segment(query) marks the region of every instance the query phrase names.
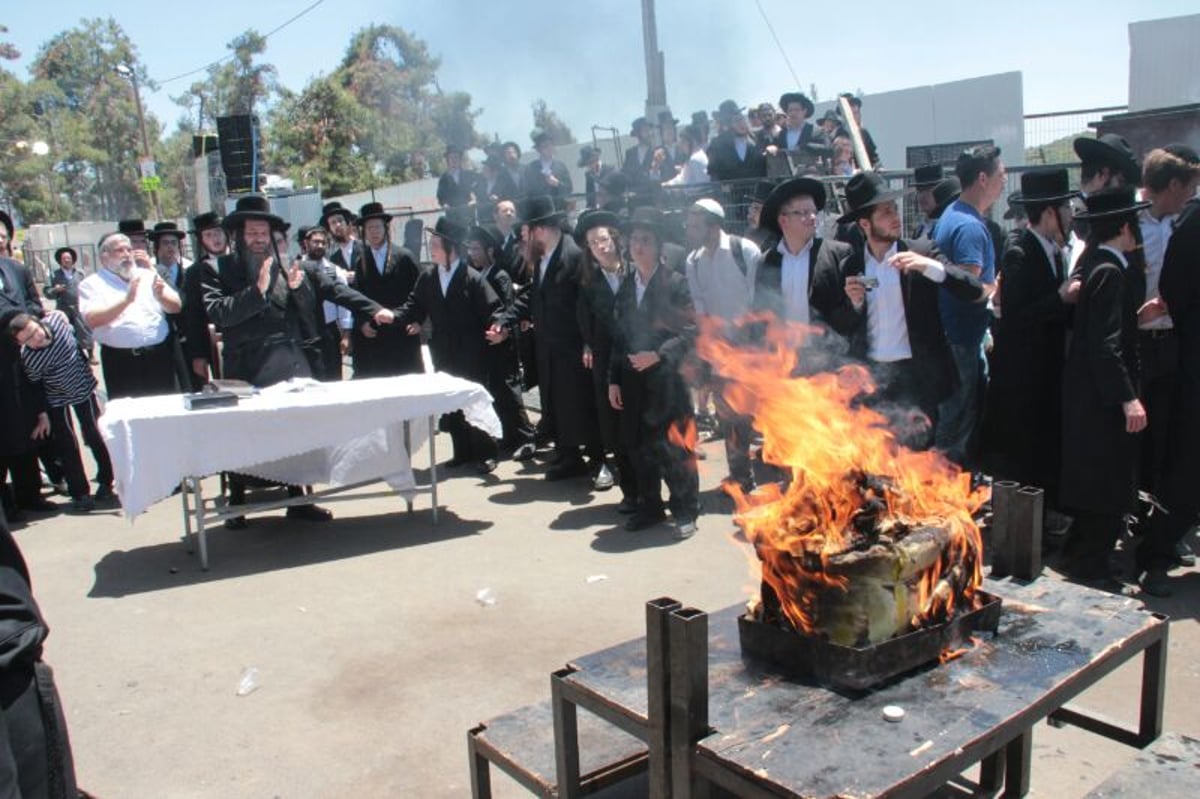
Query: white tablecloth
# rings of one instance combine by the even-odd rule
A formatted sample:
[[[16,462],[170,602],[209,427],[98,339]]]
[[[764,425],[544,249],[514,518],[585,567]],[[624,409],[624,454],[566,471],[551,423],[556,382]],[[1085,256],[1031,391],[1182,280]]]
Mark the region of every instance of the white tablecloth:
[[[497,437],[502,433],[489,393],[478,384],[442,373],[325,383],[277,384],[233,407],[188,411],[180,395],[117,399],[109,403],[98,423],[113,462],[116,489],[127,517],[133,518],[173,492],[183,478],[233,471],[285,483],[339,486],[381,478],[398,491],[416,484],[403,440],[403,422],[409,419],[413,452],[428,439],[428,418],[461,409],[471,424]]]

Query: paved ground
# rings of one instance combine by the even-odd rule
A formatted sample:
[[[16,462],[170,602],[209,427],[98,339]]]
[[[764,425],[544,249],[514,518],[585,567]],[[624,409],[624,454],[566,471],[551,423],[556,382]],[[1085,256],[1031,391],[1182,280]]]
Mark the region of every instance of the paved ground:
[[[466,730],[484,718],[548,697],[548,674],[572,657],[640,634],[645,600],[666,594],[707,610],[739,602],[754,579],[725,514],[704,515],[696,538],[675,543],[666,527],[633,535],[619,528],[615,492],[593,495],[584,482],[548,484],[539,478],[544,466],[507,463],[486,480],[458,472],[443,483],[443,521],[433,527],[426,500],[413,515],[395,512],[398,503],[378,498],[335,504],[337,520],[329,525],[287,524],[280,514],[257,518],[245,532],[215,531],[210,540],[212,571],[202,572],[180,543],[179,502],[165,500],[131,525],[115,513],[43,518],[15,531],[33,572],[36,594],[52,627],[46,657],[55,668],[67,710],[81,786],[102,797],[467,797]],[[1075,730],[1054,730],[1043,724],[1035,731],[1034,784],[1038,796],[1077,798],[1133,756],[1134,751]],[[1174,599],[1153,606],[1172,615],[1166,728],[1200,735],[1200,717],[1192,709],[1198,697],[1200,572],[1185,573]],[[1140,672],[1125,667],[1088,694],[1081,704],[1132,721]],[[701,482],[710,503],[723,470],[719,444],[707,444]],[[247,669],[257,669],[258,690],[238,697],[239,680]],[[498,796],[525,795],[512,783],[495,779]],[[482,588],[494,593],[494,606],[475,601]]]

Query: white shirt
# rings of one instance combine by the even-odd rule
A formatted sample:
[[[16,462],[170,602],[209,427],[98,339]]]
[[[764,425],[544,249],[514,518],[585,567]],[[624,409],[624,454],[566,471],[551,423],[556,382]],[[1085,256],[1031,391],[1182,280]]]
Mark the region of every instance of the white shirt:
[[[679,174],[663,183],[664,186],[688,186],[708,183],[710,178],[707,171],[708,163],[707,154],[703,148],[697,147],[695,151],[691,154]]]
[[[541,258],[538,271],[538,282],[539,288],[543,283],[545,278],[549,263],[553,256],[554,250],[551,250]],[[561,242],[557,245],[561,247]]]
[[[352,311],[329,301],[323,301],[322,306],[324,323],[328,324],[336,321],[342,330],[348,330],[352,328]],[[347,271],[325,258],[319,264],[320,269],[335,282],[344,285],[348,285]]]
[[[797,131],[790,128],[786,128],[786,135],[785,139],[786,149],[791,150],[796,149],[799,144],[800,137],[803,131],[803,127]]]
[[[747,137],[739,136],[734,136],[734,143],[735,151],[739,160],[745,160],[749,145],[749,140]]]
[[[1060,252],[1056,244],[1042,235],[1036,230],[1030,227],[1030,231],[1040,243],[1045,253],[1050,265],[1051,272],[1056,280],[1065,279],[1066,275],[1059,276],[1055,271],[1055,254]]]
[[[347,242],[339,247],[340,250],[347,268],[353,268],[352,256],[354,239],[348,239]]]
[[[386,243],[383,247],[378,249],[372,247],[371,250],[377,271],[382,276],[385,271],[389,249]]]
[[[456,259],[446,267],[439,266],[437,270],[442,296],[446,297],[449,285],[460,263],[460,259]]]
[[[94,338],[97,343],[109,347],[128,349],[153,346],[162,342],[168,334],[167,316],[153,294],[154,270],[143,270],[134,301],[122,311],[118,317],[108,324],[93,328]],[[79,307],[82,315],[111,308],[121,302],[128,292],[129,283],[107,268],[102,268],[79,283]]]
[[[1159,285],[1165,254],[1177,215],[1166,215],[1161,219],[1155,219],[1148,209],[1144,209],[1138,214],[1143,243],[1143,251],[1147,265],[1146,276],[1146,292],[1145,297],[1147,301],[1160,296]],[[1152,330],[1164,330],[1173,328],[1173,320],[1167,315],[1139,325],[1139,329]]]
[[[717,249],[711,252],[706,248],[697,249],[688,255],[685,270],[696,313],[700,315],[716,316],[727,321],[735,321],[749,310],[754,290],[756,272],[761,258],[760,250],[749,240],[742,237],[742,249],[747,268],[744,276],[732,254],[730,236],[722,231]]]
[[[781,272],[781,287],[787,321],[805,323],[810,323],[810,313],[808,291],[810,277],[812,248],[814,239],[810,239],[800,253],[794,255],[787,249],[786,240],[781,240],[775,249],[782,255]]]
[[[641,272],[635,268],[633,271],[635,285],[636,303],[640,307],[648,284],[654,277],[660,267],[656,266],[654,272],[652,272],[650,278],[643,282]]]
[[[618,292],[621,279],[621,272],[619,271],[610,272],[601,268],[601,273],[608,284],[614,295]]]
[[[865,277],[879,280],[878,286],[867,294],[868,356],[876,362],[893,362],[912,358],[912,351],[908,335],[906,314],[903,302],[900,270],[885,264],[898,250],[897,244],[893,243],[881,262],[875,260],[869,248],[865,248]]]

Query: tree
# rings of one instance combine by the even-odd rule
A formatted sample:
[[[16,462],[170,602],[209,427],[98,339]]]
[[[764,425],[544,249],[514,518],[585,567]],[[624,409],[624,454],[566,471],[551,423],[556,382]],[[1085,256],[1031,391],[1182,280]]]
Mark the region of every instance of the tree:
[[[532,105],[534,129],[531,133],[531,138],[542,132],[548,133],[555,145],[564,145],[574,143],[576,140],[571,130],[554,111],[549,109],[544,99],[538,99]]]
[[[332,77],[315,78],[300,95],[287,94],[270,115],[271,149],[268,159],[275,163],[288,165],[291,175],[297,184],[317,184],[323,193],[334,195],[352,192],[369,184],[371,165],[361,145],[371,123],[370,114],[338,80]]]
[[[11,60],[15,60],[19,58],[21,54],[19,50],[14,45],[9,42],[0,42],[0,59]],[[7,34],[10,30],[5,26],[0,23],[0,34]]]
[[[270,63],[254,63],[266,50],[266,38],[253,29],[249,29],[225,45],[232,55],[207,69],[207,80],[195,82],[180,95],[172,98],[175,103],[187,109],[190,118],[194,113],[197,129],[214,130],[218,116],[262,113],[268,110],[281,91],[276,67]]]

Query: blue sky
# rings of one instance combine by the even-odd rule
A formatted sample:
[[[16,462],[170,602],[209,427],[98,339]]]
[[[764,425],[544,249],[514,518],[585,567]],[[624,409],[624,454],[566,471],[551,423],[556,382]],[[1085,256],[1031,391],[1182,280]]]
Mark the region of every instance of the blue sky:
[[[1025,113],[1122,104],[1128,99],[1128,22],[1196,13],[1195,0],[1160,0],[1041,3],[899,2],[817,3],[788,0],[759,0],[805,89],[814,82],[822,100],[846,90],[870,93],[1013,70],[1024,72]],[[477,129],[526,143],[531,124],[530,103],[540,96],[567,121],[578,138],[589,137],[592,124],[626,127],[643,109],[645,90],[639,0],[577,2],[454,0],[346,4],[343,0],[327,0],[270,39],[266,57],[278,67],[282,84],[299,91],[312,76],[333,71],[354,31],[371,22],[398,24],[424,40],[443,61],[438,80],[443,89],[468,91],[482,112]],[[248,27],[267,32],[310,5],[314,0],[210,0],[196,4],[165,4],[158,0],[54,0],[52,15],[36,3],[6,4],[0,19],[24,57],[9,67],[24,75],[42,42],[84,17],[114,16],[137,44],[142,62],[158,82],[226,55],[225,44]],[[726,96],[746,101],[772,100],[795,84],[754,0],[658,0],[659,47],[665,52],[668,99],[677,117],[713,107]],[[170,101],[199,75],[170,83],[144,96],[148,108],[172,130],[183,110]],[[191,17],[185,8],[204,7],[204,14]]]

